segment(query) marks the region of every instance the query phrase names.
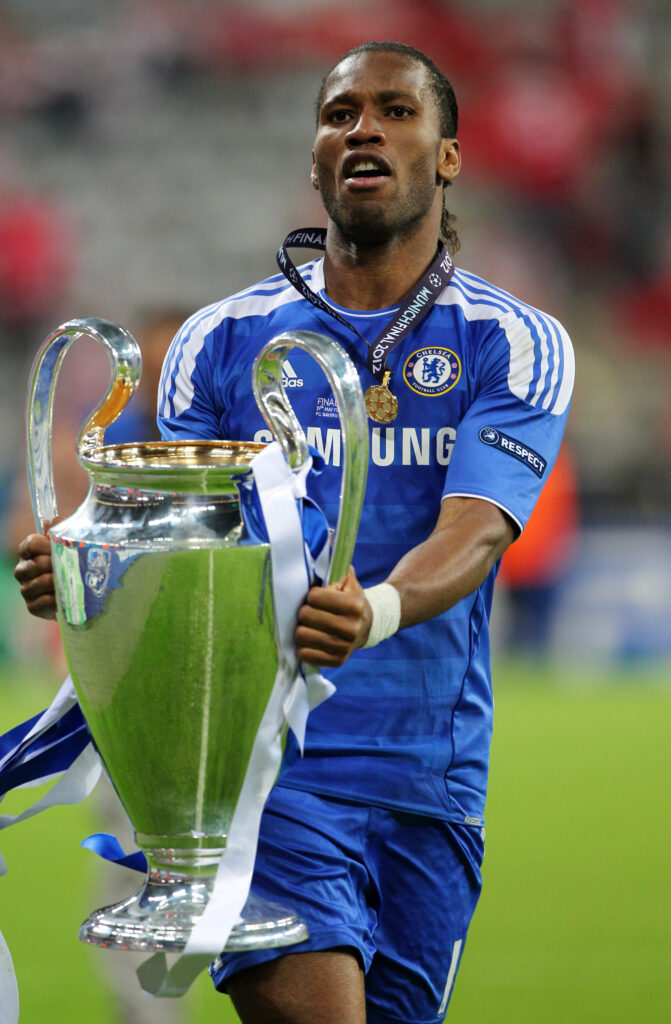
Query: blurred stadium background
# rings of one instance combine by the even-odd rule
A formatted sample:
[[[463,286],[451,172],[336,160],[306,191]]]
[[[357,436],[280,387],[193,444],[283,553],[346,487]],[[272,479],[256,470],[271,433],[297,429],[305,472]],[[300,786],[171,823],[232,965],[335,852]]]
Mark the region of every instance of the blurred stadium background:
[[[31,360],[42,339],[64,319],[92,314],[120,321],[135,333],[150,359],[151,329],[274,272],[274,251],[289,228],[324,221],[309,180],[314,98],[322,75],[344,50],[366,39],[399,39],[425,50],[448,73],[460,103],[464,169],[450,196],[463,243],[457,262],[561,318],[575,341],[578,381],[563,457],[528,538],[506,563],[494,614],[496,714],[484,889],[449,1013],[454,1024],[659,1022],[671,1019],[671,888],[669,867],[671,596],[671,415],[667,400],[671,371],[671,8],[666,0],[249,0],[239,3],[210,0],[3,0],[0,9],[0,521],[4,542],[0,584],[0,732],[48,704],[63,671],[53,630],[25,616],[11,580],[15,541],[31,529],[23,465],[23,398]],[[77,924],[100,900],[107,872],[77,842],[104,823],[104,799],[93,796],[83,808],[56,811],[0,835],[9,874],[0,881],[0,927],[10,943],[20,981],[23,1023],[142,1024],[155,1009],[123,1003],[135,980],[131,968],[109,972],[112,953],[84,948],[76,939]],[[73,502],[81,481],[67,465],[86,401],[98,399],[107,368],[84,353],[70,356],[58,397],[59,428],[67,446],[59,493]],[[213,996],[204,977],[184,1001],[160,1005],[161,1021],[235,1021],[227,1000]],[[120,894],[133,883],[119,874]]]

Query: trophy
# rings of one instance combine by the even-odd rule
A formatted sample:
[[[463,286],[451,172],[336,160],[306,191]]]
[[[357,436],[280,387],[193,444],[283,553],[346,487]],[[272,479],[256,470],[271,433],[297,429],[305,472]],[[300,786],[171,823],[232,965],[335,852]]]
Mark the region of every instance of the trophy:
[[[238,442],[186,441],[103,445],[104,430],[122,410],[140,379],[140,348],[130,334],[113,323],[91,318],[67,321],[44,341],[31,370],[27,412],[28,466],[33,509],[39,530],[45,531],[57,514],[51,459],[52,408],[58,372],[70,344],[81,335],[97,341],[108,354],[112,369],[109,390],[78,436],[77,455],[89,478],[88,496],[72,516],[50,528],[59,627],[77,696],[99,755],[131,823],[149,867],[145,884],[129,898],[93,913],[81,926],[79,938],[96,945],[142,951],[182,951],[210,896],[254,742],[279,667],[269,543],[249,532],[241,512],[242,492],[251,479],[250,462],[264,445]],[[360,385],[352,363],[335,341],[307,331],[277,336],[263,347],[254,365],[253,383],[256,401],[293,471],[299,472],[309,455],[305,437],[282,388],[282,361],[294,346],[308,351],[322,368],[334,393],[341,422],[343,449],[339,516],[334,538],[329,579],[345,575],[352,555],[366,480],[368,432]],[[292,911],[250,895],[224,949],[237,951],[293,944],[307,938],[306,926]]]

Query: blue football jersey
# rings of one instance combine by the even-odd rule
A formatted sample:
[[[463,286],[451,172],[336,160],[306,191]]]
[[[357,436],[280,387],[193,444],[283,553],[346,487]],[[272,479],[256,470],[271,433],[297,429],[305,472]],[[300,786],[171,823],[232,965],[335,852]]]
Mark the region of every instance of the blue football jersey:
[[[394,348],[387,361],[399,409],[397,419],[384,427],[370,422],[370,463],[363,511],[352,563],[363,586],[383,581],[399,559],[432,532],[445,496],[474,496],[498,505],[522,531],[556,458],[568,413],[574,378],[573,351],[565,330],[557,321],[459,268],[427,317]],[[356,651],[342,668],[325,672],[337,686],[336,694],[310,715],[303,758],[289,737],[282,770],[282,783],[328,795],[404,809],[470,824],[483,823],[493,706],[487,630],[497,565],[479,588],[441,616],[401,631],[372,649]],[[164,437],[268,441],[272,438],[252,395],[252,365],[260,347],[287,330],[310,330],[330,336],[343,345],[357,365],[363,390],[376,382],[366,367],[366,345],[356,334],[308,302],[280,275],[197,312],[179,331],[166,357],[159,393],[159,426]],[[311,481],[311,493],[334,526],[337,518],[342,440],[335,403],[323,373],[307,352],[294,348],[283,364],[283,382],[310,444],[324,457],[326,469]],[[395,310],[359,312],[334,307],[371,343]],[[298,268],[305,281],[327,301],[321,258]]]

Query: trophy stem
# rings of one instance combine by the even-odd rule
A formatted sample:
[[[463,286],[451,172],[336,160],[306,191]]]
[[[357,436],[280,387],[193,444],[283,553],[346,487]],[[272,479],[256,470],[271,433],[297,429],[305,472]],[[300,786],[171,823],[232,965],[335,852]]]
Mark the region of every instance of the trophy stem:
[[[222,855],[226,846],[226,835],[210,835],[198,834],[171,836],[157,836],[136,832],[135,839],[147,859],[149,873],[204,878],[215,875]]]
[[[149,867],[146,881],[135,893],[118,903],[96,910],[80,927],[79,937],[82,941],[107,948],[142,952],[162,951],[178,953],[183,950],[213,891],[217,867],[223,848],[210,847],[185,849],[167,846],[144,848]],[[234,927],[225,946],[225,951],[244,951],[289,945],[304,941],[308,935],[306,926],[292,911],[250,893],[241,915],[241,919]]]

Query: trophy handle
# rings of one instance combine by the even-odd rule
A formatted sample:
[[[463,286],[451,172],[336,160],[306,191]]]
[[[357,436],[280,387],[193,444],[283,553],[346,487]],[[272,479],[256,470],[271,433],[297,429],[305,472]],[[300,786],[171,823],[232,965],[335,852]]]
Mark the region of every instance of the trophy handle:
[[[254,362],[253,384],[256,401],[292,469],[297,473],[308,458],[309,452],[304,432],[284,392],[282,384],[282,364],[293,347],[302,348],[314,358],[324,372],[332,389],[340,419],[342,442],[342,468],[339,511],[333,546],[328,582],[340,579],[347,573],[352,557],[364,495],[368,465],[368,423],[359,378],[353,363],[339,344],[326,336],[308,331],[292,331],[278,335],[264,346]]]
[[[58,513],[53,476],[52,447],[53,407],[56,383],[65,355],[73,342],[80,336],[94,338],[109,355],[112,370],[110,384],[104,397],[84,425],[78,437],[76,450],[79,457],[90,455],[102,444],[104,431],[119,415],[139,382],[141,374],[141,356],[139,346],[131,334],[117,324],[97,318],[82,318],[69,321],[57,328],[43,343],[34,360],[29,379],[26,413],[27,471],[34,517],[38,530],[45,532]]]

